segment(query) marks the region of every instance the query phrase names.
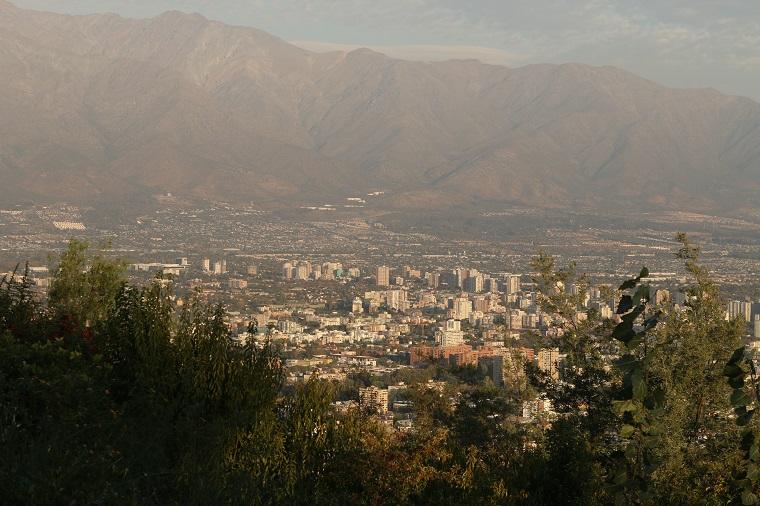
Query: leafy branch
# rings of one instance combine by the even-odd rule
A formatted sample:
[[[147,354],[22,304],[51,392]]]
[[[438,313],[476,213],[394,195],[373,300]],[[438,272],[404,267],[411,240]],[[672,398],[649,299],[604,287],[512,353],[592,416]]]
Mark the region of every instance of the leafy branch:
[[[760,469],[757,465],[760,461],[760,447],[752,422],[760,400],[760,388],[757,371],[751,355],[744,346],[735,350],[725,367],[723,373],[732,389],[730,400],[736,419],[736,425],[741,428],[742,473],[737,477],[736,484],[739,488],[739,497],[742,505],[748,506],[760,504],[760,500],[755,493],[760,481]]]
[[[655,388],[650,388],[649,368],[651,357],[647,349],[649,333],[657,326],[661,315],[660,310],[649,314],[647,310],[650,302],[650,286],[641,281],[649,275],[647,268],[643,268],[638,277],[625,281],[618,289],[623,292],[618,305],[617,313],[622,318],[611,335],[622,345],[623,353],[613,364],[623,375],[623,398],[612,402],[613,410],[624,422],[617,436],[623,441],[624,451],[613,477],[612,490],[616,504],[645,504],[653,498],[649,476],[659,466],[655,450],[659,443],[662,430],[659,421],[662,413],[663,393]]]

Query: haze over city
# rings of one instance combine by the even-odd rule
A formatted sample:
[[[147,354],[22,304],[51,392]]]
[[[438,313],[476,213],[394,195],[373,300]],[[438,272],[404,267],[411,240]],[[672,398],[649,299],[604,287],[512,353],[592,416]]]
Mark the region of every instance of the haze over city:
[[[760,4],[739,0],[686,2],[367,0],[0,0],[0,460],[0,495],[7,504],[388,504],[629,505],[760,504],[760,378],[760,58]]]

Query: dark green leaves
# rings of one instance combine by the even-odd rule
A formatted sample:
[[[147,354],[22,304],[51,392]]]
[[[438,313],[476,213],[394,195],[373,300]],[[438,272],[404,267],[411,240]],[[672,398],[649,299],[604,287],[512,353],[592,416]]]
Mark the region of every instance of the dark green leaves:
[[[638,410],[638,406],[631,398],[626,400],[612,401],[613,408],[617,414],[622,415],[628,412],[634,412]]]
[[[629,312],[633,307],[633,298],[629,295],[623,295],[620,300],[618,305],[617,314],[623,314]]]
[[[655,452],[660,443],[662,431],[660,419],[663,399],[662,391],[648,385],[648,368],[651,360],[641,348],[648,335],[657,325],[662,314],[658,311],[648,314],[651,293],[649,285],[639,283],[650,274],[647,268],[643,268],[638,277],[626,281],[618,287],[620,291],[632,290],[634,293],[622,294],[618,305],[617,314],[621,315],[619,324],[613,329],[612,337],[624,345],[626,352],[614,362],[615,367],[623,373],[623,391],[627,398],[611,402],[613,410],[620,418],[623,424],[619,432],[620,438],[626,440],[621,464],[626,468],[622,481],[619,474],[615,482],[619,492],[616,496],[616,502],[623,498],[623,504],[647,502],[653,493],[648,486],[650,474],[660,465]],[[643,323],[635,324],[643,318]]]
[[[635,427],[631,425],[625,424],[621,429],[619,435],[623,438],[629,438],[635,433],[636,429]]]
[[[635,278],[627,280],[619,286],[619,290],[621,291],[630,289],[635,287],[639,283],[642,278],[648,277],[649,273],[648,268],[643,267],[639,275]]]
[[[732,393],[730,399],[731,404],[736,408],[746,406],[750,404],[752,400],[743,389],[735,389]]]
[[[758,390],[757,379],[754,374],[754,365],[744,346],[734,351],[724,368],[723,373],[732,389],[730,400],[736,416],[736,425],[743,428],[743,434],[740,446],[743,451],[745,473],[735,484],[741,488],[740,497],[742,505],[755,505],[759,503],[758,498],[754,493],[760,480],[760,471],[757,466],[758,453],[758,444],[754,432],[749,425],[754,414],[754,406],[757,401],[757,394]]]
[[[637,366],[639,362],[637,358],[630,354],[625,354],[618,359],[614,361],[614,365],[623,372],[627,372]]]

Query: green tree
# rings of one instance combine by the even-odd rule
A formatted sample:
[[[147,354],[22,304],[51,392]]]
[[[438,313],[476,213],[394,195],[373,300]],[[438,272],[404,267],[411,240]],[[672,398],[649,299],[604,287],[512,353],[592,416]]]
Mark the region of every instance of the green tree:
[[[67,341],[70,346],[88,347],[91,336],[90,328],[105,319],[114,307],[115,300],[125,282],[125,263],[105,257],[101,254],[88,255],[88,243],[72,239],[67,249],[59,258],[53,269],[53,276],[48,297],[48,304],[53,318],[52,322],[57,330],[57,336]]]

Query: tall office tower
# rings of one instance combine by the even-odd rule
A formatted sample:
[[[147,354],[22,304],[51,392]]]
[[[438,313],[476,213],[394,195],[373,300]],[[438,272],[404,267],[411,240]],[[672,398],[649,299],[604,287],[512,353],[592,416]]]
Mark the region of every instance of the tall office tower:
[[[742,312],[746,322],[751,324],[752,320],[752,303],[748,301],[746,301],[742,303]]]
[[[756,315],[760,315],[760,302],[753,302],[755,303],[751,303],[751,311],[753,322]]]
[[[752,304],[749,302],[734,300],[728,302],[728,315],[729,319],[742,319],[748,323],[751,321],[752,308]]]
[[[204,258],[202,262],[203,269],[205,272],[209,272],[211,270],[210,259],[208,258]]]
[[[483,291],[483,276],[475,271],[476,274],[468,277],[465,281],[464,290],[471,293],[478,293]]]
[[[756,315],[755,315],[754,319],[753,332],[753,337],[758,338],[760,338],[760,314]]]
[[[483,286],[483,291],[491,293],[498,293],[499,289],[498,288],[498,280],[489,277],[484,279]]]
[[[303,263],[299,263],[296,269],[295,278],[298,280],[308,280],[311,270],[309,263],[305,262],[301,262]]]
[[[436,272],[430,272],[425,274],[425,278],[428,287],[434,289],[439,287],[440,281],[440,273]]]
[[[486,313],[490,311],[491,303],[491,299],[481,295],[474,298],[473,302],[474,310],[479,312]]]
[[[506,289],[506,294],[513,294],[519,292],[521,288],[521,281],[519,275],[508,274],[505,281]]]
[[[321,279],[327,280],[331,280],[335,278],[334,274],[336,269],[333,264],[328,262],[329,263],[324,263],[321,267]]]
[[[468,319],[472,311],[472,303],[467,296],[461,296],[454,299],[453,304],[453,315],[455,319],[459,320],[463,320]]]
[[[294,275],[294,268],[291,262],[287,262],[283,264],[282,268],[282,272],[283,278],[288,279],[292,279]]]
[[[402,311],[408,309],[407,296],[406,290],[387,290],[386,293],[386,305],[391,309]]]
[[[386,266],[379,266],[376,270],[376,282],[377,286],[390,286],[390,268]]]
[[[456,276],[456,288],[464,288],[464,283],[466,279],[469,275],[468,269],[464,268],[457,268],[455,272]]]

